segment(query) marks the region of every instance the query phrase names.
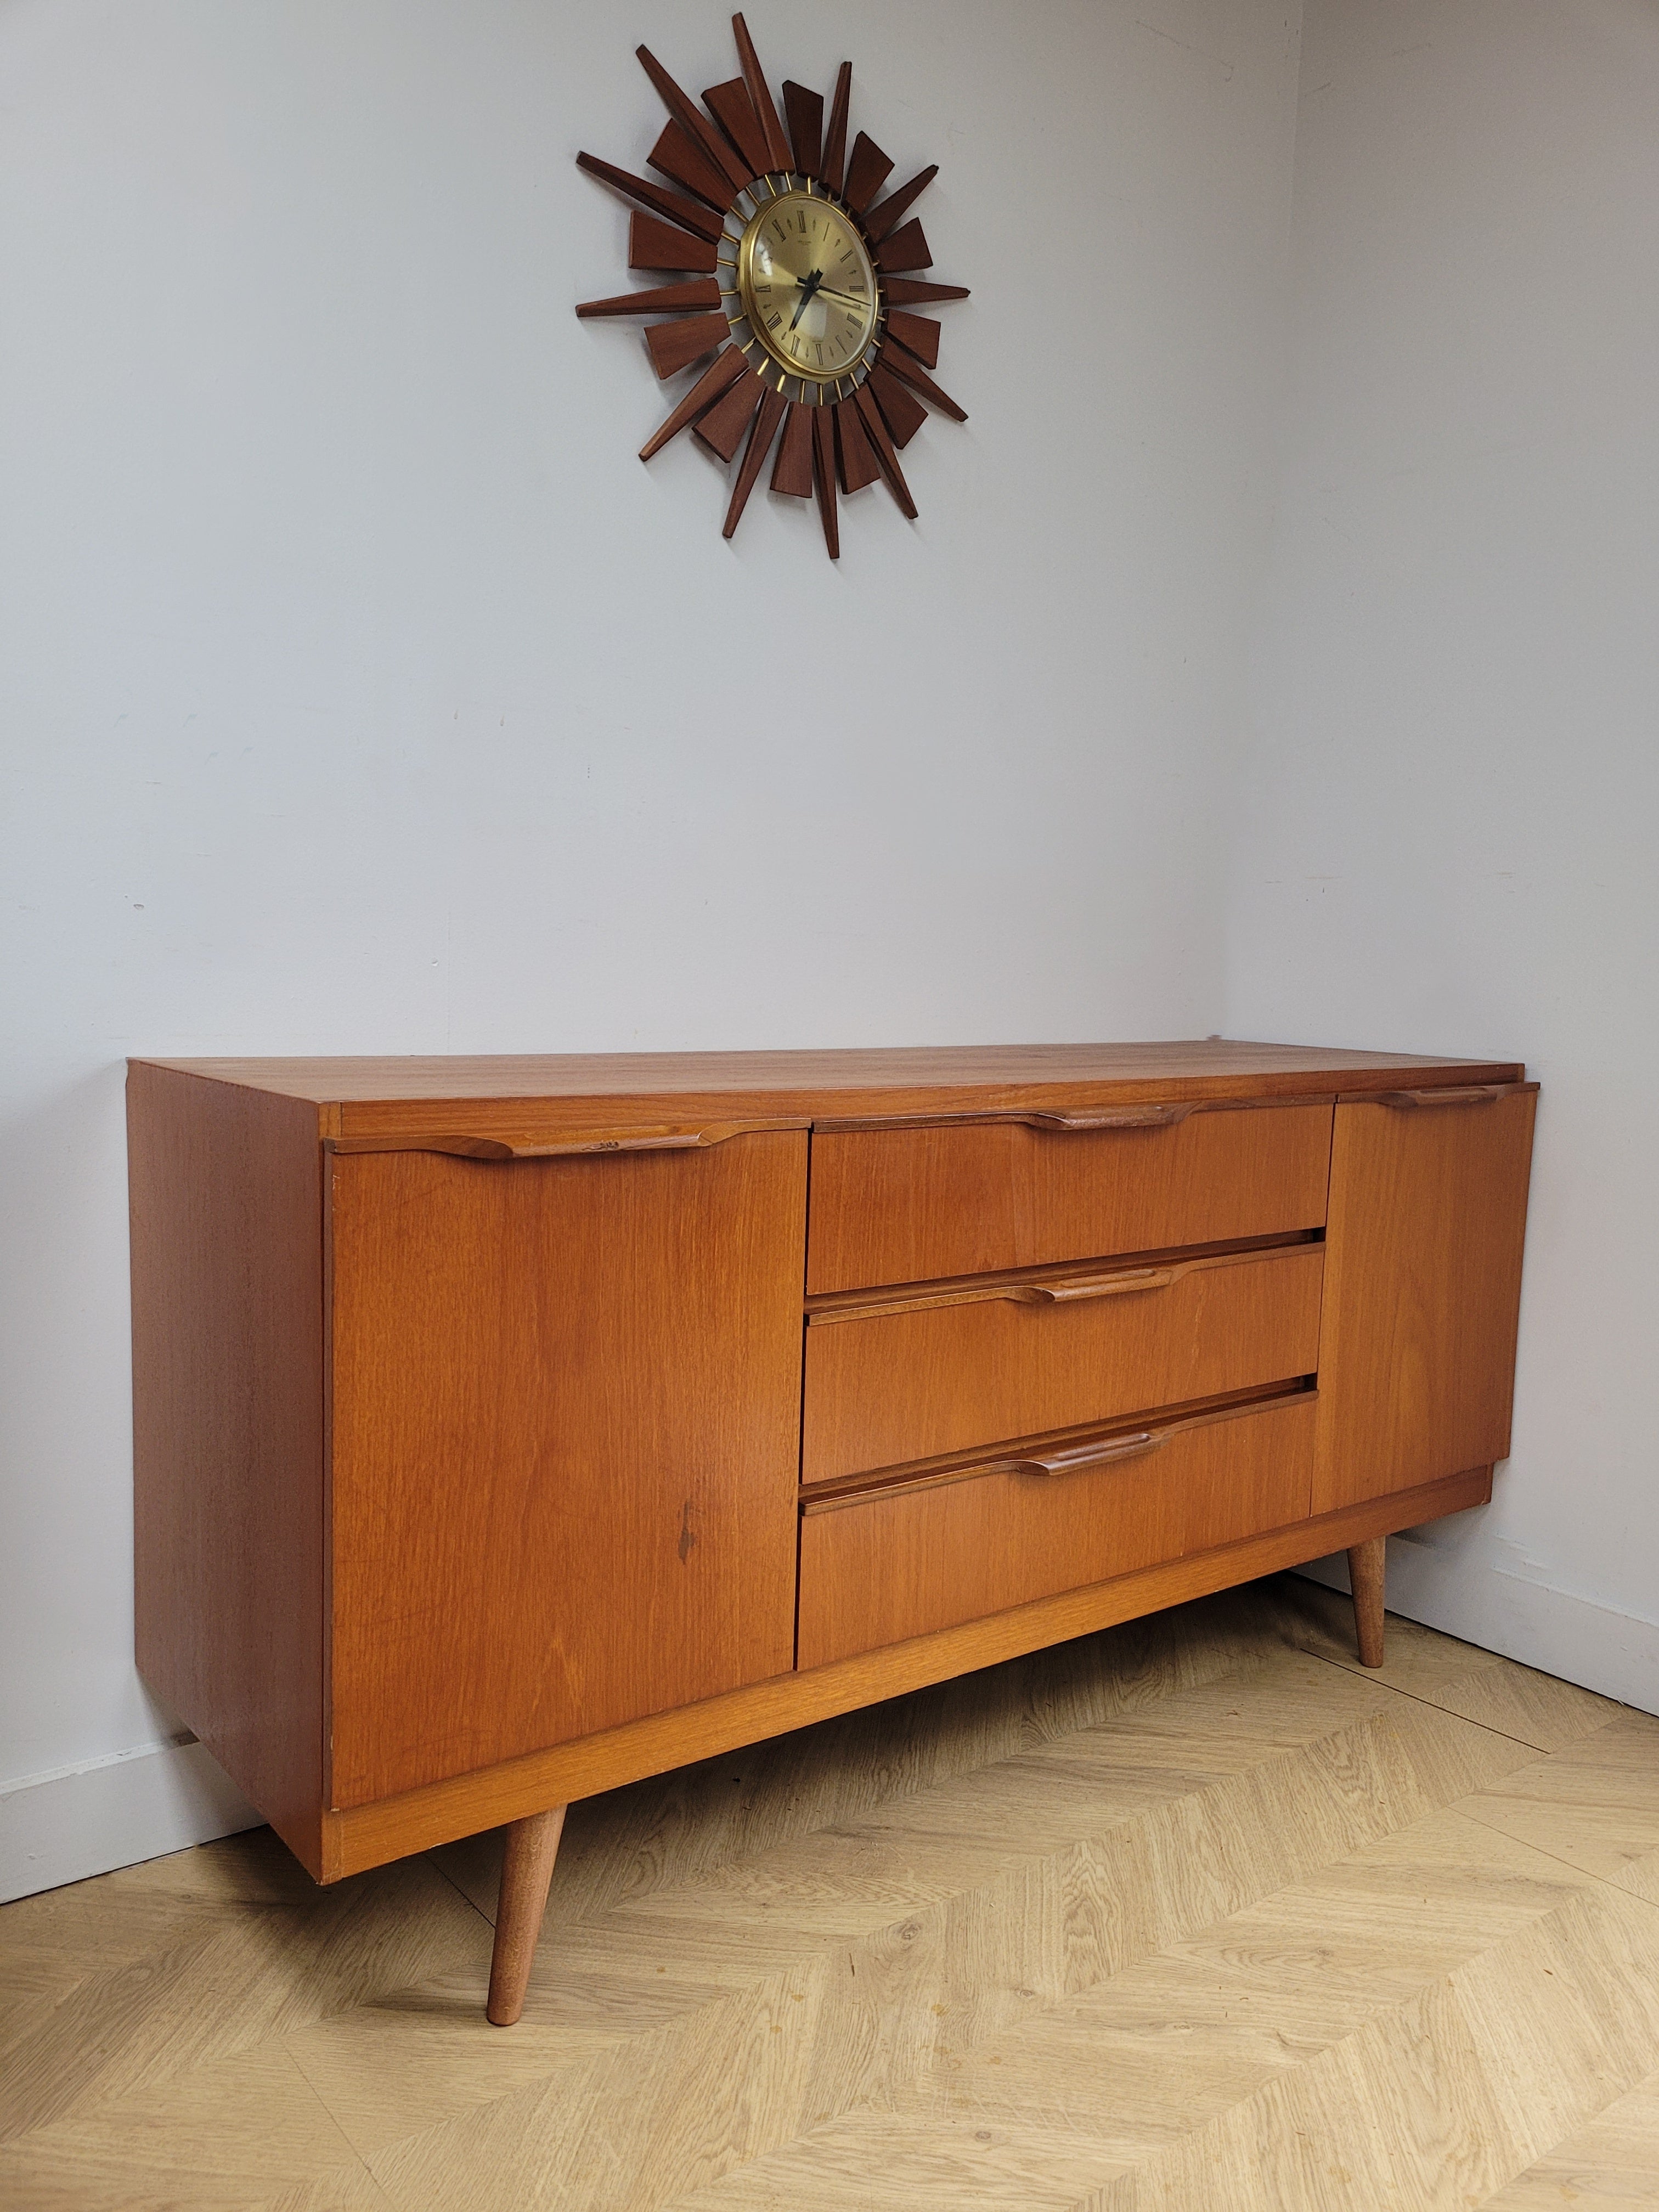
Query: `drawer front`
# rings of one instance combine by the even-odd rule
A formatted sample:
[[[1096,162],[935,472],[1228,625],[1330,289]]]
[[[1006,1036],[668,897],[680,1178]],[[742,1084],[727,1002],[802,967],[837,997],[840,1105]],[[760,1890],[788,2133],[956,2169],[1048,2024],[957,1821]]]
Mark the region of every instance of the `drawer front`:
[[[798,1666],[810,1668],[1304,1520],[1309,1515],[1316,1395],[1307,1394],[1181,1425],[1139,1455],[1043,1474],[997,1469],[805,1509],[802,1527]]]
[[[1006,1285],[1001,1296],[970,1290],[957,1302],[842,1319],[832,1310],[812,1316],[806,1344],[802,1480],[809,1483],[972,1449],[988,1437],[1021,1437],[1115,1420],[1141,1412],[1310,1375],[1318,1365],[1322,1246],[1305,1244],[1268,1252]]]
[[[813,1134],[808,1273],[810,1294],[947,1278],[1281,1234],[1324,1224],[1334,1109],[1321,1104],[1191,1111],[1175,1121],[1100,1127],[1048,1127],[1023,1121],[942,1123],[898,1128],[822,1131]]]

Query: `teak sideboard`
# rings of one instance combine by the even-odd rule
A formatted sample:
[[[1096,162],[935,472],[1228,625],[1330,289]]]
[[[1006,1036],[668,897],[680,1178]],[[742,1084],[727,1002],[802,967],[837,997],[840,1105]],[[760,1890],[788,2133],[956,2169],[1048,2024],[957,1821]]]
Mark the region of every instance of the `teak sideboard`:
[[[130,1077],[138,1665],[319,1882],[509,1823],[489,2013],[517,2019],[567,1802],[1346,1547],[1362,1658],[1381,1663],[1384,1537],[1486,1500],[1509,1430],[1534,1094],[1521,1065],[1211,1042],[1173,1044],[489,1059],[134,1060]]]

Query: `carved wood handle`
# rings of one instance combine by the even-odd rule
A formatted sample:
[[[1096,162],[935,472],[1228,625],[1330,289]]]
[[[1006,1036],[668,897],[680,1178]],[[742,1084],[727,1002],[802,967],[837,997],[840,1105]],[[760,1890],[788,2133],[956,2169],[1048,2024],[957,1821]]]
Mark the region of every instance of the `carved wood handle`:
[[[1048,1132],[1086,1132],[1101,1130],[1167,1127],[1182,1121],[1194,1111],[1197,1101],[1180,1103],[1159,1104],[1068,1114],[1033,1111],[1010,1117],[1026,1126]]]
[[[1455,1086],[1376,1093],[1376,1103],[1396,1109],[1480,1105],[1493,1103],[1516,1092],[1536,1087],[1522,1085],[1496,1084],[1481,1085]]]
[[[1036,1453],[1003,1459],[990,1464],[986,1472],[1005,1470],[1041,1475],[1054,1475],[1104,1465],[1147,1454],[1160,1448],[1167,1440],[1164,1433],[1147,1431],[1090,1443],[1050,1453]]]
[[[414,1133],[385,1136],[327,1139],[328,1149],[342,1153],[422,1151],[493,1162],[706,1148],[750,1131],[790,1126],[775,1122],[732,1121],[694,1127],[638,1127],[609,1130],[564,1132],[542,1136],[501,1137],[461,1133]]]
[[[1009,1288],[1003,1295],[1018,1302],[1053,1304],[1167,1287],[1185,1270],[1174,1267],[1123,1271],[1116,1273],[1090,1279],[1019,1285]]]

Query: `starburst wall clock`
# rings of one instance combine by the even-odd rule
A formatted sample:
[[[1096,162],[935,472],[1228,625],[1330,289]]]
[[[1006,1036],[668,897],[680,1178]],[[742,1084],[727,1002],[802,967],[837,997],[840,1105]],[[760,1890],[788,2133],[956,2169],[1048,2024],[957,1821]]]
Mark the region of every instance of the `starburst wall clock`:
[[[702,372],[640,453],[647,461],[684,428],[727,465],[744,449],[723,530],[731,538],[775,442],[772,489],[817,501],[830,557],[839,558],[837,497],[884,480],[906,516],[917,515],[897,455],[934,409],[964,422],[967,415],[934,381],[940,325],[910,309],[969,296],[964,289],[923,281],[933,258],[912,208],[938,173],[935,164],[878,200],[895,163],[861,131],[847,154],[852,66],[842,64],[825,131],[823,98],[796,82],[784,83],[785,130],[741,14],[732,18],[741,76],[706,90],[698,107],[644,46],[637,54],[670,114],[647,161],[674,190],[580,152],[578,165],[636,204],[630,220],[629,268],[676,281],[578,306],[579,317],[661,316],[645,333],[658,378]]]

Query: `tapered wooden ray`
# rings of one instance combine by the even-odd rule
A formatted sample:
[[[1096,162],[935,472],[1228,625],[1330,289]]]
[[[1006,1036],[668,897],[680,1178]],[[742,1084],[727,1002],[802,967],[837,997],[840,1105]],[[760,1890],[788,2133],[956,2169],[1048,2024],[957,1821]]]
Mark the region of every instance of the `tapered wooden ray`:
[[[911,219],[877,247],[877,258],[884,273],[897,274],[932,265],[932,257],[919,219]]]
[[[705,89],[702,97],[745,163],[757,178],[773,167],[762,125],[756,115],[744,80],[740,77]]]
[[[895,499],[908,519],[917,520],[918,512],[899,464],[894,445],[875,398],[867,384],[859,387],[854,397],[872,447]]]
[[[729,540],[733,535],[789,404],[782,393],[768,387],[763,392],[731,500],[722,533]]]
[[[868,379],[868,385],[886,422],[896,447],[902,449],[927,419],[927,411],[912,392],[893,377],[879,361]]]
[[[823,149],[823,100],[821,94],[791,81],[785,81],[783,90],[790,136],[793,144],[794,170],[804,175],[816,179],[821,172]]]
[[[832,410],[823,405],[811,410],[813,441],[814,483],[827,549],[831,560],[838,560],[840,555]]]
[[[967,422],[967,413],[929,377],[921,365],[902,343],[893,340],[883,348],[883,365],[908,383],[928,402],[958,422]]]
[[[746,367],[742,352],[734,345],[727,347],[662,423],[640,452],[641,461],[648,461],[675,436],[698,420]]]
[[[843,62],[839,71],[822,160],[821,176],[830,191],[838,193],[842,191],[845,162],[846,139],[850,103],[851,62]]]
[[[585,319],[664,313],[680,313],[720,307],[720,294],[717,281],[711,278],[680,284],[649,289],[579,304],[574,311],[579,318]]]
[[[972,296],[967,288],[939,284],[903,276],[894,276],[884,282],[884,289],[890,304],[908,306],[962,300]]]
[[[940,326],[936,321],[890,307],[887,319],[888,334],[898,341],[930,369],[937,366],[940,339]]]
[[[881,471],[866,434],[855,401],[851,399],[837,404],[834,409],[836,452],[841,485],[844,493],[851,494],[875,481]]]
[[[863,226],[867,238],[873,243],[879,243],[892,229],[939,173],[937,164],[927,167],[908,183],[871,210],[865,219]]]
[[[722,218],[693,201],[581,151],[577,155],[578,166],[657,214],[706,240],[716,242],[725,234]]]
[[[725,343],[731,332],[724,313],[717,313],[650,326],[645,336],[658,378],[665,380],[694,363]]]
[[[695,236],[647,214],[636,210],[630,215],[629,268],[642,271],[684,271],[690,273],[715,272],[718,260],[717,248],[714,241]]]
[[[735,191],[742,189],[752,180],[752,175],[700,109],[643,44],[636,49],[636,56],[674,118],[697,140],[710,160],[730,179]]]
[[[694,426],[693,435],[723,461],[731,462],[757,409],[765,387],[751,368],[747,369]]]
[[[771,480],[771,489],[781,494],[804,498],[812,495],[812,408],[804,404],[791,402]]]
[[[854,212],[861,216],[894,167],[893,161],[861,131],[856,138],[848,169],[842,196]]]
[[[765,137],[768,156],[763,167],[773,171],[787,172],[790,166],[790,152],[767,81],[741,12],[733,16],[732,26],[742,74],[751,105]]]
[[[731,189],[723,173],[716,168],[678,122],[670,118],[647,158],[647,164],[698,197],[723,216],[732,198]]]

